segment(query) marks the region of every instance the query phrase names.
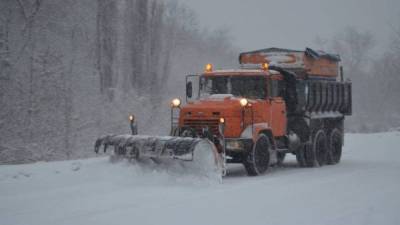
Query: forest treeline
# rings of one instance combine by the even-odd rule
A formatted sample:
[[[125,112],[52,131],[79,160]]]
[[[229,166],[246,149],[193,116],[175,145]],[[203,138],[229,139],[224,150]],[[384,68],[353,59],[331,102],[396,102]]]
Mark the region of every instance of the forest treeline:
[[[325,38],[317,37],[315,41],[317,47],[323,50],[340,54],[345,77],[351,80],[353,85],[353,116],[346,118],[346,130],[352,132],[381,132],[391,130],[400,130],[400,28],[400,24],[394,23],[382,24],[391,28],[390,39],[387,45],[377,42],[376,38],[372,32],[360,30],[355,27],[348,27],[336,33],[333,37]]]
[[[139,133],[165,135],[169,130],[169,100],[173,97],[184,97],[185,75],[200,72],[205,64],[212,62],[216,68],[237,68],[238,49],[231,43],[231,37],[226,29],[208,30],[200,26],[195,12],[176,0],[0,0],[0,163],[9,163],[69,159],[92,155],[94,139],[102,135],[112,133],[129,133],[128,115],[134,113],[138,121]],[[373,34],[352,28],[348,28],[329,38],[317,38],[315,47],[342,55],[345,77],[353,81],[353,115],[347,119],[346,130],[354,132],[375,132],[400,127],[400,63],[400,29],[394,25],[391,44],[379,54],[375,53],[376,42]],[[284,46],[270,46],[266,43],[259,48]]]
[[[169,99],[176,96],[183,96],[185,75],[201,71],[204,64],[213,61],[216,65],[232,67],[236,62],[236,54],[225,29],[211,31],[201,28],[194,12],[177,1],[142,0],[1,0],[0,6],[0,162],[6,163],[43,160],[67,159],[91,155],[95,138],[108,133],[129,133],[128,115],[133,112],[139,120],[139,131],[143,133],[168,134]]]

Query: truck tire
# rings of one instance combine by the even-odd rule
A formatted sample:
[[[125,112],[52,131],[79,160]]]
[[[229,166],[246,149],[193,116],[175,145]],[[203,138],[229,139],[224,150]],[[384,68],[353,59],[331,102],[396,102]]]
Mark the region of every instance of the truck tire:
[[[252,149],[251,149],[243,163],[246,170],[249,176],[256,176],[262,174],[266,172],[269,166],[270,156],[270,151],[271,147],[269,139],[265,134],[260,134],[257,139]]]
[[[296,154],[296,158],[298,162],[301,167],[316,167],[324,165],[326,163],[327,153],[327,140],[325,132],[321,129],[316,132],[312,140],[314,140],[312,142],[308,142],[304,144],[297,150]]]
[[[323,166],[326,162],[327,154],[328,150],[327,145],[327,139],[326,134],[324,130],[320,129],[315,134],[313,139],[312,148],[308,148],[306,152],[306,162],[308,167],[312,167]]]
[[[342,133],[339,129],[335,128],[330,132],[328,145],[327,160],[327,164],[331,165],[339,163],[341,158],[342,152],[342,147],[343,143],[342,136],[343,138]]]

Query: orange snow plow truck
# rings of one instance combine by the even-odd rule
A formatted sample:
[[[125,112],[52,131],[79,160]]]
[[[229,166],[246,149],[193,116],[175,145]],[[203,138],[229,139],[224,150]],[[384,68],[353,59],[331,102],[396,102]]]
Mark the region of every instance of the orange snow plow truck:
[[[130,116],[132,135],[108,135],[98,139],[95,145],[95,151],[98,152],[100,146],[114,146],[114,154],[136,159],[146,157],[158,162],[162,159],[182,161],[195,161],[197,155],[209,155],[213,160],[213,165],[224,173],[226,172],[226,163],[242,163],[250,176],[263,174],[271,166],[281,164],[288,153],[295,154],[299,165],[303,167],[313,167],[339,163],[341,156],[343,143],[344,117],[352,114],[352,97],[351,82],[344,80],[339,56],[308,48],[303,51],[275,48],[269,48],[255,51],[241,53],[239,57],[240,69],[230,70],[214,70],[213,64],[207,64],[202,74],[186,76],[186,105],[182,105],[180,98],[171,101],[171,136],[162,137],[137,135],[134,116]]]

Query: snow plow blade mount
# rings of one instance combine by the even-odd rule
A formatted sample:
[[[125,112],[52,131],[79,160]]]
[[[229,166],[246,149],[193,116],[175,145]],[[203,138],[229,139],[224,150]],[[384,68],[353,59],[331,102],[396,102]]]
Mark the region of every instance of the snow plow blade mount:
[[[96,140],[94,148],[95,152],[98,153],[103,145],[103,151],[106,152],[109,147],[114,146],[114,155],[125,157],[123,158],[134,159],[149,158],[158,163],[162,163],[165,160],[175,160],[187,162],[193,161],[199,168],[199,170],[208,169],[223,172],[223,161],[214,144],[205,139],[186,137],[182,137],[168,136],[162,137],[139,135],[107,135]],[[206,167],[214,167],[212,168],[204,168]]]

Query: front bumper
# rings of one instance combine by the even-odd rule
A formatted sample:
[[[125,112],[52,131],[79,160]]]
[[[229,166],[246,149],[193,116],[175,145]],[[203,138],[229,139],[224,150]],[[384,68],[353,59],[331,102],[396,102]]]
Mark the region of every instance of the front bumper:
[[[244,138],[225,138],[224,143],[225,141],[225,150],[227,158],[227,162],[230,163],[242,163],[245,158],[250,150],[252,149],[253,145],[253,141],[252,139]]]

